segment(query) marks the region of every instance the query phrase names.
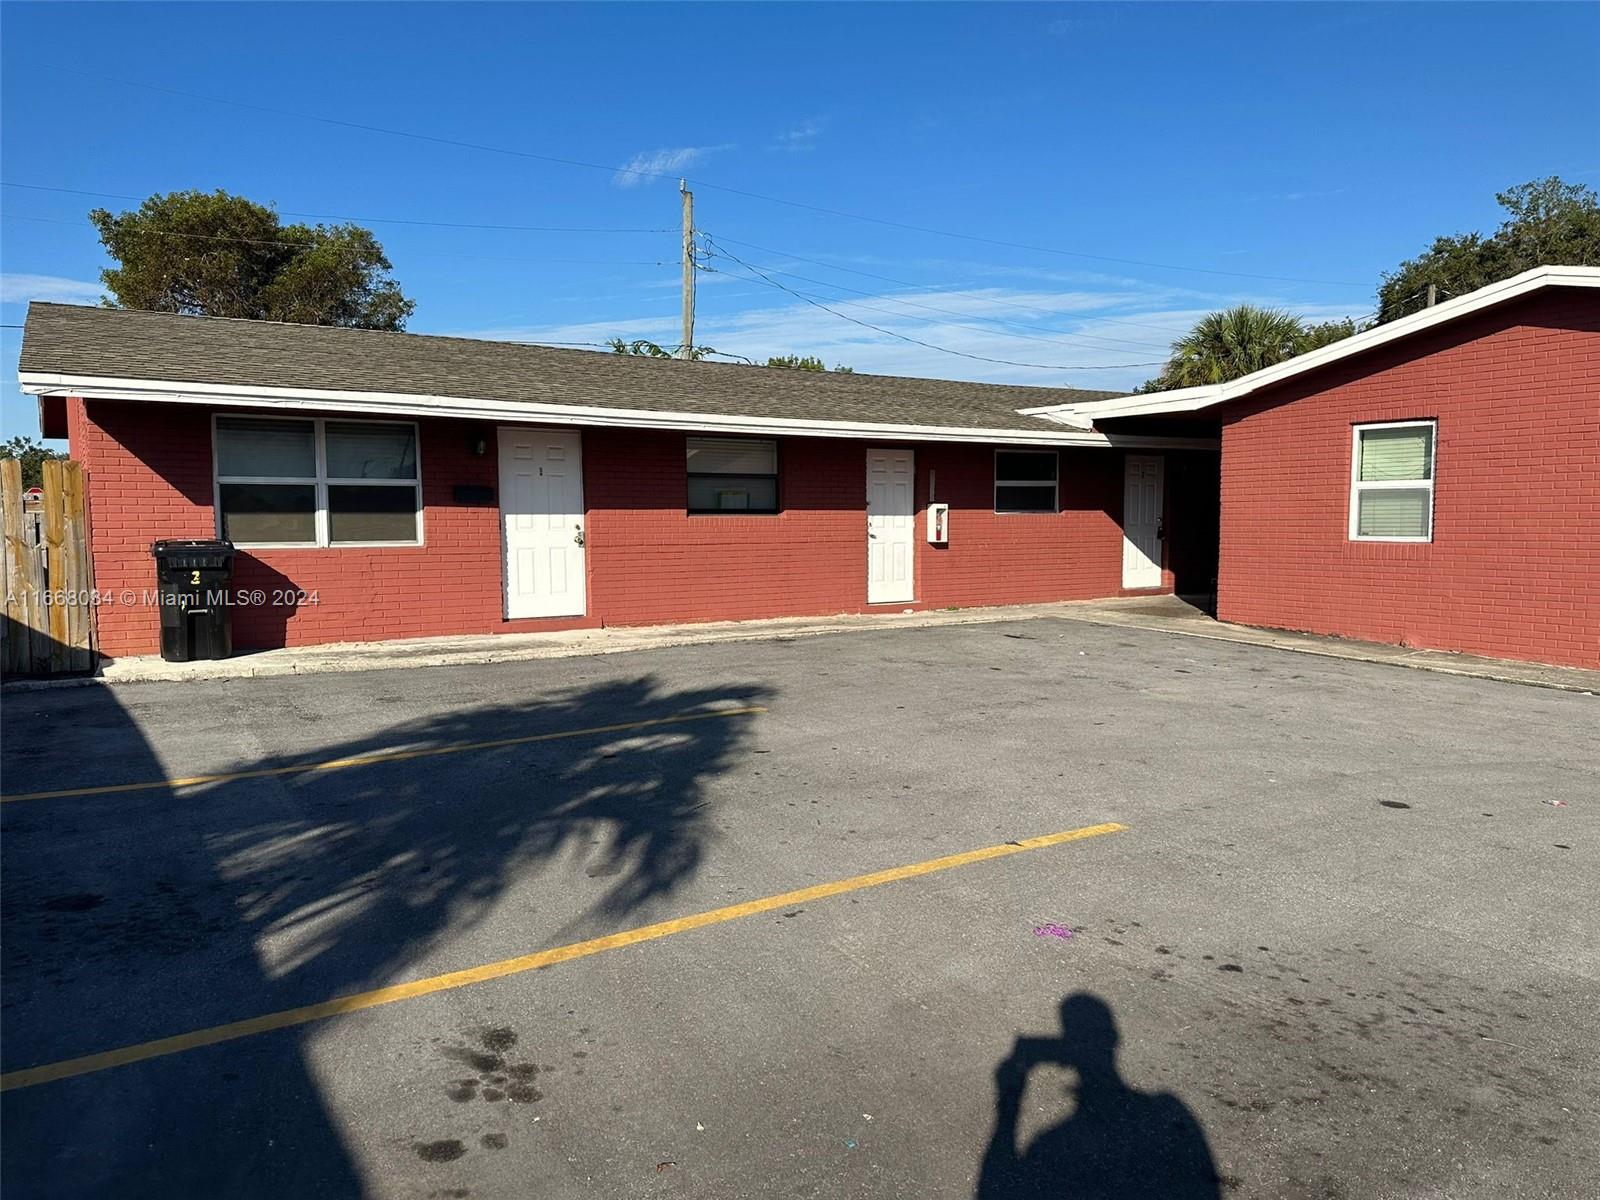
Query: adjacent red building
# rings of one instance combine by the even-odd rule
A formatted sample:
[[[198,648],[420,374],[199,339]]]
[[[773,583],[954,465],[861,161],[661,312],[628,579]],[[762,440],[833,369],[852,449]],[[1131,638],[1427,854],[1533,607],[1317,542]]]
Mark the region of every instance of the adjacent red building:
[[[1070,405],[1057,413],[1104,430],[1149,428],[1156,418],[1222,434],[1221,527],[1216,615],[1224,621],[1589,668],[1600,667],[1600,290],[1597,268],[1546,268],[1516,277],[1226,385]]]

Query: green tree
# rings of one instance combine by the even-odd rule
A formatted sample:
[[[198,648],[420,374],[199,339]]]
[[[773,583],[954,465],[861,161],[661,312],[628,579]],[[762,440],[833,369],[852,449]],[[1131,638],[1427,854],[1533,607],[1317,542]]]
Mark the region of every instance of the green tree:
[[[1173,344],[1171,355],[1160,374],[1135,390],[1144,393],[1225,382],[1343,339],[1361,331],[1365,327],[1350,318],[1308,324],[1286,312],[1245,304],[1204,316],[1190,332]]]
[[[1304,326],[1295,350],[1295,354],[1302,354],[1342,340],[1359,332],[1363,327],[1350,317],[1339,320],[1332,320]]]
[[[100,278],[120,308],[400,331],[416,306],[388,273],[392,266],[372,232],[357,225],[283,225],[274,209],[219,190],[213,193],[190,191],[151,195],[138,209],[115,215],[102,208],[88,214],[106,250],[118,265],[103,271]]]
[[[614,354],[669,359],[678,357],[677,353],[647,339],[637,339],[627,343],[619,337],[612,337],[606,342]],[[711,354],[716,352],[709,347],[690,347],[687,357],[691,360],[700,360]]]
[[[48,449],[27,436],[13,436],[0,445],[0,458],[21,460],[22,487],[26,488],[42,486],[42,462],[65,459],[67,455]]]
[[[1383,323],[1425,308],[1430,284],[1439,300],[1455,297],[1542,265],[1600,265],[1600,207],[1593,189],[1552,176],[1513,187],[1495,197],[1508,216],[1489,238],[1475,232],[1437,238],[1428,250],[1385,274],[1379,289],[1378,323]]]
[[[1296,355],[1305,332],[1299,319],[1286,312],[1244,304],[1204,316],[1191,331],[1174,343],[1168,361],[1159,375],[1140,390],[1157,391],[1225,382]]]
[[[669,349],[647,339],[638,339],[627,341],[614,335],[606,343],[613,353],[620,355],[670,359],[679,357],[675,349]],[[821,372],[829,370],[820,358],[813,356],[782,355],[770,357],[765,364],[766,367],[793,369]],[[709,356],[722,353],[709,346],[691,347],[687,357],[692,360],[702,360]],[[854,373],[852,368],[840,365],[832,369],[832,373]],[[736,355],[725,355],[725,357],[741,357]]]
[[[793,369],[818,372],[829,372],[829,369],[821,359],[813,355],[803,356],[790,354],[770,357],[764,366],[771,368]],[[853,368],[836,364],[831,373],[853,373]]]

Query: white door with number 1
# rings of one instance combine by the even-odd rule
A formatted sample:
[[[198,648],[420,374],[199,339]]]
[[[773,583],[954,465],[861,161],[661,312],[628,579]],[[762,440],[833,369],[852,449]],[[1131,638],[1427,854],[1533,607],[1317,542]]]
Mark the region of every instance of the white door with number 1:
[[[913,569],[915,553],[914,485],[913,452],[909,450],[868,450],[867,462],[868,603],[910,602],[914,599]]]
[[[505,616],[515,618],[585,615],[586,609],[581,443],[579,432],[504,426],[498,430],[500,495],[505,557]]]
[[[1159,457],[1129,455],[1126,460],[1125,474],[1123,587],[1127,589],[1160,587],[1162,575],[1163,460]]]

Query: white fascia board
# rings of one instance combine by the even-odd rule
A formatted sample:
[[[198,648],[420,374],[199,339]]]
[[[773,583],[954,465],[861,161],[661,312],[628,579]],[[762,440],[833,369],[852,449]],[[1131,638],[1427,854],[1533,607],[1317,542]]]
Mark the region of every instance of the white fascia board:
[[[1092,420],[1074,410],[1058,409],[1044,411],[1021,411],[1021,415],[1033,416],[1038,419],[1048,421],[1086,431],[1092,431]]]
[[[223,405],[288,410],[441,417],[524,424],[616,427],[681,431],[716,431],[736,434],[806,436],[905,441],[937,441],[1013,445],[1106,447],[1139,445],[1154,448],[1216,449],[1217,439],[1164,437],[1129,439],[1076,428],[1021,430],[808,420],[657,411],[397,393],[234,386],[177,381],[80,376],[38,372],[19,373],[20,389],[28,394],[216,406]]]
[[[1097,419],[1135,415],[1159,415],[1191,412],[1206,408],[1232,397],[1224,392],[1225,383],[1141,395],[1123,400],[1096,402],[1064,410],[1062,415],[1080,421],[1092,422]],[[1051,414],[1040,414],[1048,419]]]
[[[1032,416],[1095,420],[1105,418],[1191,412],[1239,398],[1276,383],[1520,297],[1549,286],[1600,287],[1600,267],[1538,267],[1467,294],[1225,383],[1107,400],[1071,403],[1049,408],[1018,410]]]

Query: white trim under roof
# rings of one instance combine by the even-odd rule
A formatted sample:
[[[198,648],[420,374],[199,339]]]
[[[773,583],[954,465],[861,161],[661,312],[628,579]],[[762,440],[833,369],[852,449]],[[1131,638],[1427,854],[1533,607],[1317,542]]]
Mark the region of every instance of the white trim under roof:
[[[18,376],[22,392],[36,395],[288,410],[452,418],[522,424],[618,427],[683,431],[713,431],[738,434],[806,436],[908,441],[950,441],[986,444],[1217,450],[1217,437],[1151,437],[1101,433],[1083,429],[1051,429],[1044,425],[1037,431],[668,412],[398,393],[240,386],[165,380],[85,376],[25,371]]]
[[[1093,421],[1105,418],[1190,413],[1242,397],[1295,376],[1551,286],[1600,288],[1600,267],[1572,266],[1547,266],[1534,269],[1296,357],[1224,383],[1102,400],[1023,409],[1022,414],[1057,421],[1081,430],[1093,429]]]

